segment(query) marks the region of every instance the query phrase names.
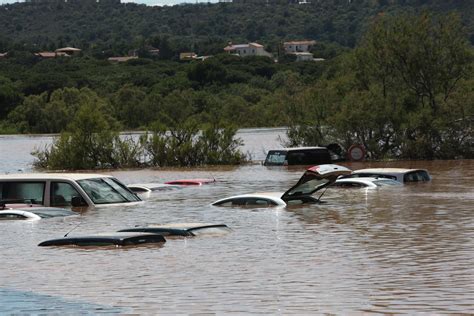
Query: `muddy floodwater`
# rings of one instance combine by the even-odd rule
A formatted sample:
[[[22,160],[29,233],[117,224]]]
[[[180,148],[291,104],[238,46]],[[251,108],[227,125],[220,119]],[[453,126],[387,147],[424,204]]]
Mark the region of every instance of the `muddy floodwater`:
[[[212,201],[234,194],[270,191],[286,191],[302,174],[305,168],[265,167],[257,164],[238,167],[219,167],[203,169],[108,171],[125,183],[161,182],[182,178],[216,178],[215,184],[154,193],[142,205],[91,210],[79,216],[28,221],[0,221],[0,314],[232,314],[359,314],[396,313],[417,314],[474,313],[474,160],[386,162],[342,164],[353,169],[375,166],[386,167],[420,167],[428,169],[434,179],[430,182],[371,190],[361,189],[327,189],[323,204],[268,209],[222,208],[211,206]],[[140,224],[190,222],[225,223],[234,230],[230,234],[169,240],[160,246],[146,246],[115,248],[51,248],[37,247],[38,242],[62,236],[72,229],[70,236],[102,232],[110,232]],[[0,173],[32,171],[30,151],[51,141],[50,136],[0,136]],[[282,129],[242,130],[239,134],[245,141],[244,151],[251,152],[253,159],[263,159],[266,150],[280,146],[279,136],[285,137]]]

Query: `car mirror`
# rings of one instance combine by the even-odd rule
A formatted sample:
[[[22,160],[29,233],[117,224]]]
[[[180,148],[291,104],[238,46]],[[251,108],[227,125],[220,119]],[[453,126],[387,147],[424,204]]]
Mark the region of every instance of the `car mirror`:
[[[78,207],[87,206],[87,204],[85,200],[80,196],[73,196],[71,200],[71,205],[74,207]]]

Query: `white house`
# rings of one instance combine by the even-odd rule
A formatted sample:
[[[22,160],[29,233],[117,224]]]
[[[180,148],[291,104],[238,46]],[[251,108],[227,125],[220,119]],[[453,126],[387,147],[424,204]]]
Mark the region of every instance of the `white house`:
[[[312,40],[304,40],[302,41],[294,41],[284,42],[283,44],[285,52],[285,53],[289,54],[299,52],[309,52],[309,51],[311,47],[312,46],[316,44],[316,41]]]
[[[264,46],[260,44],[256,43],[241,44],[233,45],[232,43],[228,43],[230,44],[224,48],[224,52],[225,51],[229,53],[238,55],[242,57],[251,56],[265,56],[270,57],[272,56],[269,52],[265,51]]]
[[[312,53],[306,52],[296,52],[291,54],[296,56],[296,61],[312,61],[314,60],[313,55]]]

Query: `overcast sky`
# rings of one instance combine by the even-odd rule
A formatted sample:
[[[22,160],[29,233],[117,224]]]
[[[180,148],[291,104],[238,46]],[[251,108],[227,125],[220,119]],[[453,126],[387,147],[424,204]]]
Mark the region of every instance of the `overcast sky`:
[[[149,5],[173,5],[181,3],[187,3],[206,2],[219,2],[216,0],[208,0],[210,1],[204,0],[153,0],[121,0],[122,3],[129,2],[144,4]],[[24,0],[0,0],[0,4],[3,4],[17,2],[24,2]]]

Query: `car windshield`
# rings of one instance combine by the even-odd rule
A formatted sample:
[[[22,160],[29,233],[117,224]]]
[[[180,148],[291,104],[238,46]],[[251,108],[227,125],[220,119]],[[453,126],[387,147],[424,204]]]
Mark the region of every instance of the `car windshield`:
[[[311,194],[320,187],[326,184],[332,182],[328,179],[319,179],[315,178],[293,188],[284,194],[290,197],[296,196],[307,195]]]
[[[95,204],[104,204],[119,203],[140,201],[140,199],[133,193],[126,188],[126,187],[116,180],[112,178],[96,178],[94,179],[89,179],[79,180],[78,183],[84,190]]]
[[[266,164],[279,165],[283,165],[286,159],[286,151],[270,151],[266,159]]]

